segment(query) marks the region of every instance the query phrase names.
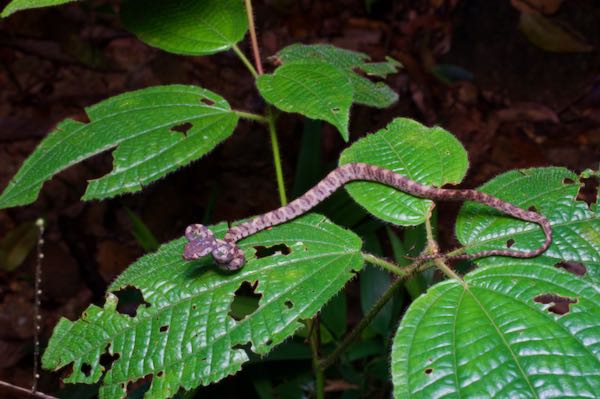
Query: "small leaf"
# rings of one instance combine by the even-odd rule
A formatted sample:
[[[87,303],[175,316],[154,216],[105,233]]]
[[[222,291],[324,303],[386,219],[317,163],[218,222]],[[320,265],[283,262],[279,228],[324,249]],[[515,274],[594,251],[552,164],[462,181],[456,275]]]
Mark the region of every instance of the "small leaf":
[[[348,129],[350,107],[352,103],[353,91],[348,76],[337,68],[327,63],[318,61],[297,61],[288,63],[276,69],[273,75],[261,75],[256,81],[258,89],[263,97],[270,103],[283,111],[299,113],[313,119],[323,120],[335,125],[347,142],[349,134]]]
[[[237,118],[225,100],[210,91],[193,86],[171,85],[153,87],[116,96],[86,109],[90,122],[86,124],[68,119],[60,123],[57,128],[44,139],[29,158],[24,163],[0,196],[0,208],[22,205],[35,201],[44,182],[60,171],[85,159],[107,150],[117,147],[113,154],[114,170],[103,177],[90,182],[83,199],[101,199],[140,190],[146,185],[206,154],[220,142],[230,136],[237,123]]]
[[[55,6],[79,0],[12,0],[4,9],[0,15],[0,17],[6,17],[18,11],[36,8]]]
[[[587,43],[578,33],[555,21],[538,13],[521,13],[519,24],[519,28],[525,35],[531,43],[545,51],[551,52],[566,53],[589,52],[593,50],[593,47]]]
[[[137,0],[127,0],[123,2],[121,14],[125,27],[136,35],[141,40],[150,45],[172,53],[188,55],[205,55],[212,54],[229,49],[243,38],[247,30],[247,20],[244,6],[242,0],[163,0],[159,1]]]
[[[158,241],[152,232],[139,216],[128,208],[125,208],[125,211],[132,225],[132,233],[139,245],[143,248],[145,252],[152,252],[158,249],[159,245]]]
[[[361,240],[354,234],[333,224],[321,215],[309,214],[290,222],[264,231],[240,241],[249,261],[239,272],[227,274],[219,271],[208,256],[195,262],[185,262],[181,256],[185,242],[182,238],[162,246],[156,253],[145,256],[129,267],[110,287],[104,307],[90,306],[79,321],[60,320],[43,357],[44,368],[57,369],[73,363],[73,373],[64,381],[92,383],[101,379],[100,399],[125,398],[127,383],[145,376],[154,376],[146,397],[165,398],[173,396],[181,387],[187,390],[214,382],[237,372],[248,359],[248,350],[263,356],[304,325],[299,320],[311,317],[326,303],[354,276],[353,270],[362,267]],[[244,284],[249,284],[260,297],[256,310],[238,321],[229,315],[236,291]],[[118,313],[115,292],[128,287],[139,289],[147,306],[140,305],[134,317]],[[285,244],[290,250],[290,254],[276,254],[257,258],[254,248],[258,246],[270,247]],[[118,357],[107,372],[103,370],[98,358],[106,351]],[[227,227],[224,222],[213,230],[222,237]],[[86,365],[87,374],[81,370]]]
[[[19,225],[4,236],[0,242],[0,270],[10,271],[14,270],[22,264],[31,251],[35,248],[38,237],[38,229],[34,222],[28,222]]]
[[[428,128],[411,119],[397,118],[384,129],[360,139],[342,153],[339,165],[354,162],[363,162],[386,168],[421,183],[438,187],[448,183],[459,183],[463,178],[468,167],[468,161],[466,151],[455,137],[440,127]],[[385,221],[401,225],[414,225],[423,223],[428,216],[433,205],[432,201],[417,198],[390,187],[375,182],[353,182],[344,186],[352,198],[373,215]]]
[[[598,287],[567,272],[546,266],[532,266],[513,263],[502,266],[491,266],[468,274],[463,285],[454,279],[436,285],[412,304],[403,319],[394,340],[392,351],[392,373],[395,398],[445,398],[451,397],[470,398],[538,398],[595,397],[600,390],[600,291]],[[556,302],[569,304],[564,314],[557,314]]]
[[[385,108],[397,101],[398,95],[386,85],[380,82],[375,83],[355,72],[361,70],[368,75],[385,78],[389,74],[396,73],[402,66],[399,62],[389,57],[386,62],[368,63],[370,57],[366,54],[352,51],[325,44],[306,45],[302,44],[294,44],[280,51],[276,56],[285,64],[290,62],[316,60],[330,64],[347,74],[353,87],[354,95],[353,102],[379,108]]]
[[[586,270],[583,278],[600,283],[600,214],[590,209],[585,202],[575,201],[580,185],[577,175],[564,168],[550,167],[511,171],[500,175],[481,186],[479,190],[498,197],[515,205],[526,209],[531,207],[548,218],[552,226],[553,240],[549,249],[538,257],[527,259],[511,259],[511,263],[534,266],[543,265],[561,267],[560,263],[573,262],[581,264]],[[479,204],[467,201],[462,208],[457,219],[456,234],[460,242],[465,245],[469,253],[490,249],[506,249],[526,251],[539,247],[544,239],[543,231],[535,224],[521,221]],[[499,257],[489,257],[475,260],[480,266],[498,264]]]

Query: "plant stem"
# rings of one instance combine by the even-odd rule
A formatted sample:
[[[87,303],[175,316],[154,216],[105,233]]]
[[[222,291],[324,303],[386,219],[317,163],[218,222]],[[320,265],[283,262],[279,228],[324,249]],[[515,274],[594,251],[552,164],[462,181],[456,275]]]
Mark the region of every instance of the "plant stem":
[[[285,188],[281,163],[281,159],[277,134],[276,127],[275,116],[272,109],[269,105],[267,108],[267,121],[269,129],[271,143],[277,182],[278,190],[280,198],[281,205],[283,206],[287,204],[287,198]]]
[[[365,261],[376,266],[378,266],[390,272],[399,276],[400,277],[404,277],[407,272],[398,266],[386,260],[367,253],[362,253],[362,256]]]
[[[258,44],[255,26],[254,21],[254,16],[253,11],[252,4],[251,0],[245,0],[245,6],[246,10],[251,41],[255,62],[256,68],[258,75],[262,75],[264,73],[263,71],[261,59]]]
[[[256,114],[251,113],[243,111],[233,110],[234,113],[241,118],[257,121],[258,122],[267,124],[269,119],[262,115]]]
[[[315,377],[315,391],[317,399],[324,399],[324,369],[320,367],[321,361],[319,355],[320,337],[319,324],[317,319],[306,320],[309,331],[310,346],[311,350],[313,370]]]
[[[438,242],[434,239],[432,229],[430,218],[427,218],[425,223],[428,245],[427,251],[434,254],[439,251]],[[440,258],[436,258],[433,262],[446,276],[450,278],[455,279],[460,282],[463,282],[462,278],[457,274]]]
[[[233,47],[232,48],[238,57],[246,67],[255,79],[259,76],[256,70],[250,61],[245,55],[239,48],[237,45],[233,45]]]

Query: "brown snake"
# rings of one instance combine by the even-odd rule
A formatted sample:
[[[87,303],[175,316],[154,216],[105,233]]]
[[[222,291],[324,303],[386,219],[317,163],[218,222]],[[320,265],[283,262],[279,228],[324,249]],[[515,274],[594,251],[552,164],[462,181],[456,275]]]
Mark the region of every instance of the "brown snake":
[[[237,270],[245,264],[245,255],[236,243],[241,239],[273,226],[289,221],[305,213],[327,198],[339,188],[351,181],[375,181],[394,188],[417,197],[435,200],[458,201],[468,200],[484,204],[516,218],[539,224],[545,235],[545,240],[540,247],[532,251],[518,251],[506,249],[487,250],[475,253],[446,256],[442,254],[435,254],[420,256],[419,261],[437,258],[454,259],[471,259],[496,255],[520,258],[529,258],[537,256],[546,250],[552,242],[552,231],[549,221],[539,213],[523,209],[488,194],[470,189],[445,189],[423,185],[387,169],[363,163],[350,163],[338,167],[307,192],[287,205],[254,218],[229,229],[222,240],[215,237],[213,233],[205,226],[198,224],[189,225],[184,233],[189,242],[184,249],[183,259],[192,260],[211,254],[220,268],[228,270]]]

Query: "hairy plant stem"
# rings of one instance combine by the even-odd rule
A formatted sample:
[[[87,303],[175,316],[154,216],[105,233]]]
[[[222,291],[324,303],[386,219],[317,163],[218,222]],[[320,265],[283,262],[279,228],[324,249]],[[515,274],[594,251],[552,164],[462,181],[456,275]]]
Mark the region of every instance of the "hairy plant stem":
[[[385,264],[389,264],[393,265],[396,271],[400,271],[400,273],[395,272],[399,276],[390,286],[385,292],[353,329],[342,341],[332,353],[320,362],[319,366],[323,371],[334,364],[337,360],[347,349],[367,326],[369,325],[379,312],[391,298],[395,291],[409,278],[418,272],[423,270],[429,267],[429,262],[424,263],[416,262],[405,268],[401,268],[385,260],[369,254],[363,254],[363,259],[372,264],[378,266]]]
[[[400,277],[404,277],[406,273],[402,268],[384,259],[378,257],[371,254],[366,253],[362,253],[362,256],[365,261],[376,266],[378,266],[390,272],[399,276]]]
[[[257,71],[254,67],[250,61],[245,55],[239,48],[237,45],[233,45],[232,49],[236,54],[238,57],[246,67],[255,79],[259,76]]]
[[[437,242],[433,236],[433,231],[430,218],[427,218],[425,222],[426,232],[428,245],[426,251],[434,254],[439,252],[439,246]],[[438,258],[433,260],[433,262],[437,268],[441,270],[447,277],[454,279],[460,282],[464,281],[440,258]]]
[[[262,115],[247,112],[235,110],[233,110],[234,113],[241,118],[256,121],[260,123],[268,124],[268,118]]]

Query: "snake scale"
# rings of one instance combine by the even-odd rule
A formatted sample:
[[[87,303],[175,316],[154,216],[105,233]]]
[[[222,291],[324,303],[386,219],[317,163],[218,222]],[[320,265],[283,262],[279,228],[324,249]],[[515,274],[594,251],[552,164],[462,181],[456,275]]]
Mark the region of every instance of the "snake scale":
[[[237,270],[245,264],[244,252],[237,246],[237,241],[273,226],[287,222],[305,213],[327,198],[339,188],[351,181],[372,181],[381,183],[417,197],[434,200],[457,201],[468,200],[484,204],[516,218],[538,224],[545,234],[545,240],[540,247],[532,251],[518,251],[507,249],[485,250],[477,253],[448,256],[437,254],[421,256],[418,260],[426,260],[435,258],[456,259],[471,259],[490,256],[504,256],[520,258],[530,258],[539,255],[548,248],[552,240],[552,231],[549,221],[542,215],[536,212],[523,209],[488,194],[470,189],[446,189],[423,185],[387,169],[363,163],[350,163],[338,167],[307,192],[287,205],[261,215],[231,228],[226,233],[223,239],[218,239],[205,225],[193,224],[186,228],[185,235],[189,241],[184,250],[183,259],[192,260],[211,254],[220,268],[228,270]]]

